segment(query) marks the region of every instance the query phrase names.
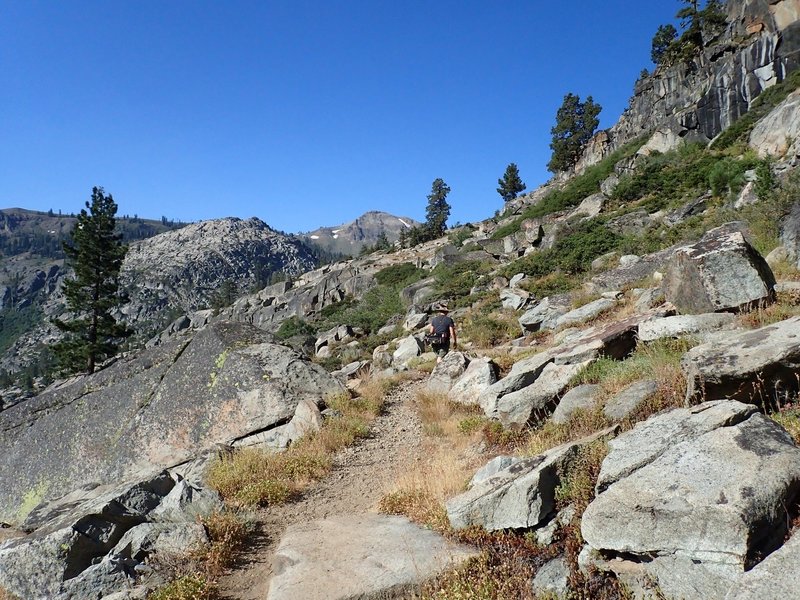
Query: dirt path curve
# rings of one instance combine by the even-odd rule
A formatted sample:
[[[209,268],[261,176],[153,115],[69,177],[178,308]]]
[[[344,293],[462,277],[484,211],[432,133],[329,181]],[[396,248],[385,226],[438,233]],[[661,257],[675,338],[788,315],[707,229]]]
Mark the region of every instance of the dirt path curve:
[[[423,381],[406,381],[391,392],[387,398],[384,411],[372,424],[370,436],[354,446],[345,449],[335,456],[332,471],[309,489],[300,500],[292,504],[265,509],[257,513],[257,531],[238,568],[220,578],[219,582],[222,595],[226,600],[262,600],[266,598],[272,573],[272,559],[274,551],[283,533],[289,525],[335,515],[373,511],[378,502],[392,484],[404,465],[419,454],[422,435],[422,427],[413,404],[416,391]]]

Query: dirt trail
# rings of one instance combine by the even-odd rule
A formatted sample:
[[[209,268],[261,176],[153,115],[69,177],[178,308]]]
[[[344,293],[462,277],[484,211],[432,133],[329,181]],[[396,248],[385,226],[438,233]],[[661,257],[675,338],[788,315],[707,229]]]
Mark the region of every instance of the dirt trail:
[[[372,424],[370,436],[354,446],[345,449],[335,456],[333,468],[327,476],[309,488],[302,498],[294,503],[262,510],[257,513],[258,530],[237,568],[219,579],[222,597],[231,600],[262,600],[266,598],[272,573],[272,559],[274,551],[283,533],[289,525],[341,514],[350,514],[374,510],[379,500],[387,492],[404,465],[418,456],[422,437],[422,427],[413,405],[413,398],[422,381],[407,381],[391,392],[387,399],[384,411]]]

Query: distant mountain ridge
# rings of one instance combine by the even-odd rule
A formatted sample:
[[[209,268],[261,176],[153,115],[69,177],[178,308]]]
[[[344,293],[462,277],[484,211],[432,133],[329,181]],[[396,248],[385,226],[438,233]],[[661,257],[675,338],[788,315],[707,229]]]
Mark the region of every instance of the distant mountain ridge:
[[[381,211],[369,211],[354,220],[340,225],[321,227],[311,232],[299,234],[303,239],[327,251],[353,256],[358,254],[363,246],[375,244],[382,232],[390,242],[396,241],[402,229],[410,229],[421,224],[408,217],[394,215]]]

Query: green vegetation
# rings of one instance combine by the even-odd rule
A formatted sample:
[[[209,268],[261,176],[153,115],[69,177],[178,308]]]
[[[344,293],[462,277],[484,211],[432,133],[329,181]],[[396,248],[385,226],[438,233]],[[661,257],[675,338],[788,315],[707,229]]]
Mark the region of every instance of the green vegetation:
[[[526,219],[540,217],[566,209],[578,204],[587,197],[600,191],[600,184],[613,173],[614,167],[620,160],[633,156],[646,141],[646,137],[641,137],[631,142],[614,152],[597,164],[588,168],[581,174],[572,178],[562,187],[551,192],[539,202],[529,207],[517,218],[508,224],[498,228],[492,235],[492,239],[499,239],[515,233],[520,230],[521,223]]]
[[[148,600],[218,600],[220,597],[217,585],[210,579],[206,576],[200,573],[193,573],[181,577],[159,588],[152,593],[148,595]]]
[[[71,373],[82,371],[92,373],[97,363],[115,354],[118,348],[118,341],[133,333],[125,326],[117,322],[113,312],[126,302],[127,298],[119,293],[119,273],[128,248],[121,243],[121,236],[115,232],[115,218],[117,207],[111,195],[105,195],[102,188],[95,187],[92,191],[91,203],[87,200],[86,205],[90,212],[82,209],[71,235],[72,243],[64,243],[64,249],[68,262],[74,271],[74,277],[64,281],[64,293],[72,320],[68,321],[54,320],[54,324],[66,334],[64,339],[53,346],[53,350],[63,371]]]
[[[285,340],[297,335],[312,335],[316,332],[315,328],[303,319],[297,316],[292,316],[282,322],[276,333],[276,337],[281,340]]]
[[[386,267],[375,274],[375,278],[379,285],[394,286],[407,286],[423,278],[426,272],[411,263],[401,263]]]
[[[716,36],[726,27],[726,17],[721,0],[707,0],[705,7],[700,9],[698,0],[680,0],[683,6],[675,16],[681,20],[682,31],[679,37],[677,30],[671,25],[660,25],[652,41],[651,50],[651,58],[656,64],[669,66],[681,62],[688,62],[704,48],[704,40]]]
[[[617,248],[624,238],[609,230],[600,220],[594,219],[571,225],[569,233],[557,241],[552,248],[533,253],[506,265],[502,271],[503,276],[510,277],[517,273],[522,273],[535,278],[550,276],[554,272],[573,274],[581,273],[589,270],[592,260]]]
[[[450,300],[451,308],[456,307],[467,306],[479,298],[469,292],[480,281],[482,277],[490,272],[493,268],[491,264],[479,261],[471,260],[451,264],[441,263],[433,269],[432,274],[436,281],[437,294],[440,298]]]
[[[510,163],[507,167],[505,172],[502,178],[498,179],[499,186],[497,191],[506,203],[515,199],[517,195],[526,189],[526,186],[520,177],[518,168],[515,163]]]
[[[586,102],[581,102],[580,97],[569,92],[564,97],[561,107],[557,110],[556,123],[551,130],[552,138],[550,146],[552,150],[552,155],[547,167],[549,171],[556,173],[568,170],[575,166],[583,150],[593,135],[599,124],[598,116],[602,109],[599,104],[594,103],[592,96],[587,97]]]
[[[432,184],[431,193],[427,196],[426,221],[422,226],[415,227],[410,230],[402,229],[400,234],[399,243],[401,247],[411,247],[435,239],[444,235],[451,208],[446,199],[451,189],[441,178],[436,178]]]

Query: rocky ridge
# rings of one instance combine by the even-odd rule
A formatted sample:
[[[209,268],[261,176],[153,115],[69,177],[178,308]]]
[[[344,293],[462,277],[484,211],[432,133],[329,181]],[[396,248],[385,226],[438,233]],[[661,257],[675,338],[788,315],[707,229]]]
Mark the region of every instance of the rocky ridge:
[[[398,217],[382,211],[369,211],[352,221],[340,225],[321,227],[313,231],[300,235],[303,239],[326,250],[353,256],[357,256],[364,245],[375,245],[381,233],[385,235],[389,242],[394,243],[399,237],[401,231],[410,229],[420,224],[416,221],[407,217]]]

